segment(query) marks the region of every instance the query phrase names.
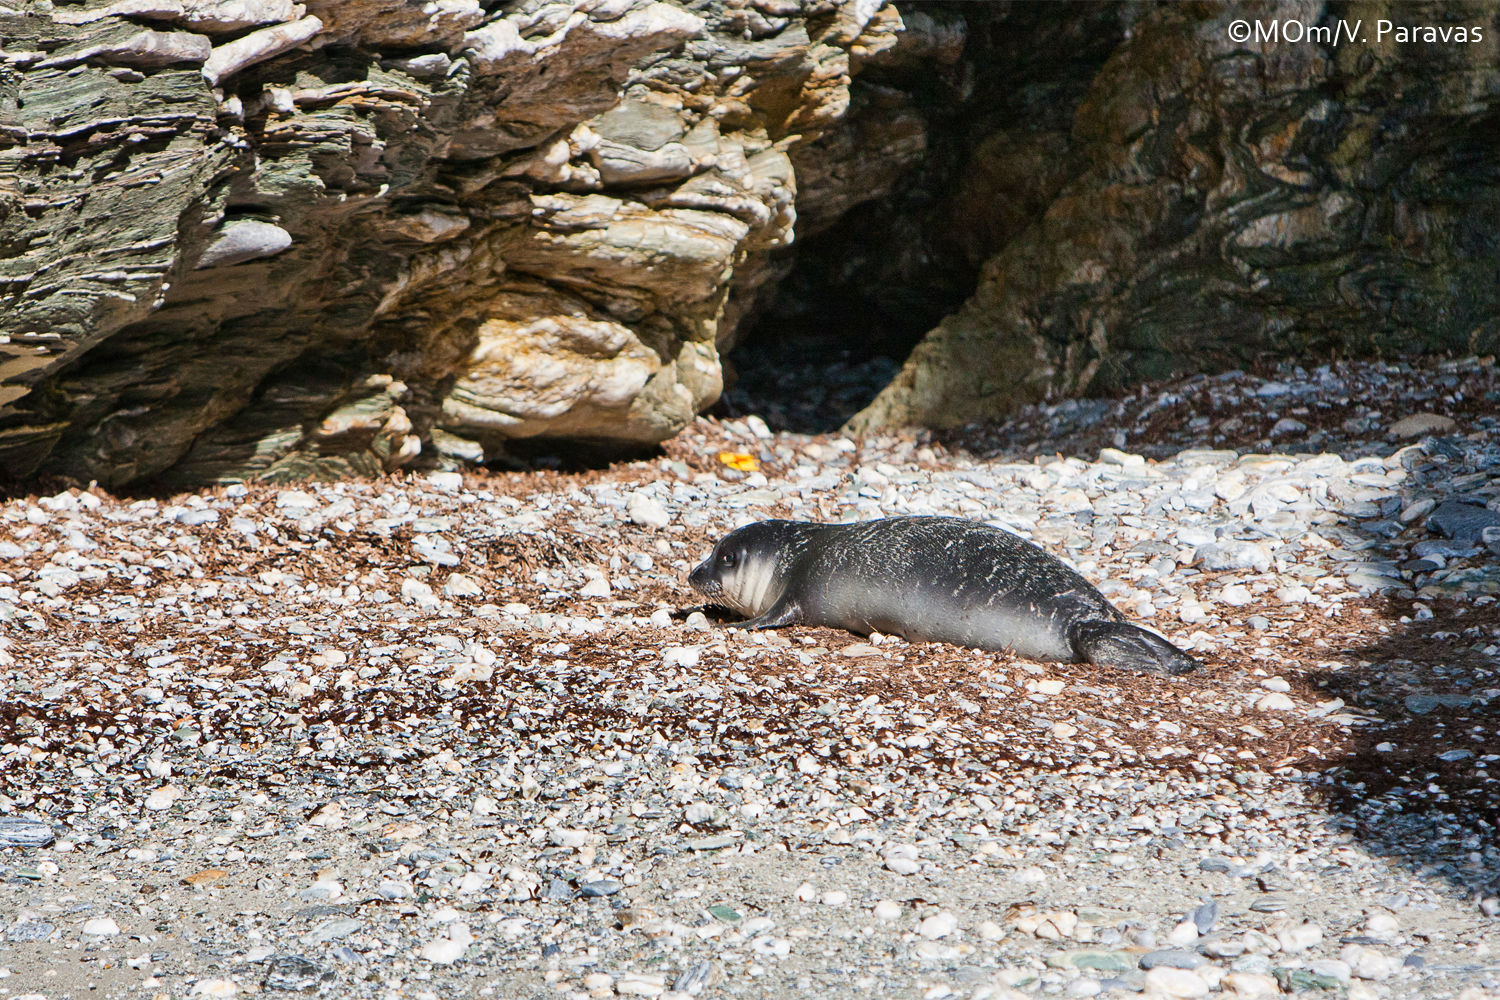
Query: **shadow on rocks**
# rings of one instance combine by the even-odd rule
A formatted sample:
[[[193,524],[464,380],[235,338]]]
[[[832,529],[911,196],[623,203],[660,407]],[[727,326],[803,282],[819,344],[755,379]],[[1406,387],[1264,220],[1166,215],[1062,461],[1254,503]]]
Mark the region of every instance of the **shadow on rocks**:
[[[1363,847],[1426,876],[1441,878],[1468,895],[1490,916],[1500,916],[1500,607],[1500,441],[1483,431],[1467,436],[1430,437],[1400,453],[1406,475],[1399,494],[1374,503],[1374,510],[1356,510],[1344,525],[1345,547],[1364,559],[1350,581],[1381,593],[1385,606],[1377,638],[1342,650],[1348,666],[1328,671],[1319,681],[1329,693],[1374,719],[1356,728],[1347,755],[1318,778],[1329,806]]]

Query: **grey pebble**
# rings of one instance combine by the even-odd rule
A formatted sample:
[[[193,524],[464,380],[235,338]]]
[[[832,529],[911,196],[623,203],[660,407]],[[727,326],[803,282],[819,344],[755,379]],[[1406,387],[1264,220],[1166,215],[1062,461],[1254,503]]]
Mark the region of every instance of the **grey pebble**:
[[[301,937],[300,941],[305,945],[315,945],[339,939],[357,931],[363,926],[360,920],[348,918],[325,921]]]
[[[1196,969],[1206,964],[1206,960],[1196,953],[1180,949],[1164,949],[1150,952],[1141,956],[1138,964],[1143,971],[1162,966],[1180,969]]]
[[[579,895],[583,898],[599,898],[613,895],[622,890],[623,884],[617,881],[605,879],[586,882],[579,886]]]
[[[1236,958],[1244,954],[1245,948],[1243,941],[1235,936],[1228,938],[1215,938],[1201,941],[1198,946],[1203,953],[1213,958]]]
[[[56,928],[53,924],[37,920],[28,920],[16,924],[7,929],[5,935],[6,939],[13,942],[37,942],[45,940],[53,934]]]
[[[303,991],[315,989],[322,981],[333,977],[333,971],[324,967],[318,963],[300,955],[282,955],[271,958],[264,984],[265,988],[284,991]]]
[[[1191,918],[1200,935],[1206,935],[1210,933],[1217,919],[1219,911],[1217,902],[1210,900],[1197,907],[1192,913]]]
[[[1255,912],[1269,913],[1282,911],[1288,908],[1288,901],[1283,897],[1270,896],[1251,902],[1249,909]]]
[[[717,966],[713,961],[703,960],[695,963],[683,971],[675,980],[672,987],[675,992],[697,995],[719,978]]]
[[[1426,523],[1429,529],[1448,538],[1471,543],[1478,541],[1486,528],[1500,527],[1500,514],[1478,504],[1448,500],[1439,505],[1429,516]]]
[[[0,817],[0,847],[16,846],[30,848],[44,847],[54,842],[55,834],[49,824],[40,820],[23,817]]]
[[[1470,706],[1475,700],[1472,696],[1453,694],[1423,694],[1407,696],[1404,700],[1404,704],[1408,712],[1418,715],[1426,714],[1440,707],[1462,708]]]

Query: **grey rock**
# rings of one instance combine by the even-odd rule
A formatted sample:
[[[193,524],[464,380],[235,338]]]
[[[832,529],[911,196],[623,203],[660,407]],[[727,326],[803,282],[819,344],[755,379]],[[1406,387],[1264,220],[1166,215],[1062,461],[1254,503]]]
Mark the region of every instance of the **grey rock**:
[[[672,987],[674,991],[692,996],[696,996],[721,979],[722,974],[717,963],[709,960],[702,960],[694,963],[677,976]]]
[[[1211,900],[1202,904],[1192,912],[1191,918],[1200,935],[1206,935],[1211,932],[1218,917],[1219,909],[1217,902]]]
[[[1475,555],[1479,552],[1478,547],[1473,544],[1434,540],[1424,540],[1413,545],[1411,550],[1414,555],[1421,557],[1435,556],[1444,559],[1466,558]]]
[[[600,898],[610,896],[619,892],[624,888],[621,882],[606,879],[586,882],[579,885],[579,897],[584,898]]]
[[[295,992],[313,990],[325,981],[333,978],[335,972],[302,955],[280,955],[270,958],[264,983],[265,989]]]
[[[1476,701],[1472,696],[1453,694],[1418,694],[1407,696],[1404,700],[1404,704],[1408,712],[1417,715],[1424,715],[1440,707],[1459,708],[1468,707]]]
[[[1194,552],[1194,561],[1205,569],[1213,571],[1240,570],[1251,569],[1262,572],[1271,566],[1273,559],[1270,549],[1262,543],[1235,541],[1217,541],[1197,547]]]
[[[1490,553],[1496,555],[1500,555],[1500,527],[1491,526],[1484,528],[1481,532],[1481,540]]]
[[[184,511],[177,515],[177,522],[186,526],[198,526],[218,522],[220,515],[219,511],[212,508],[199,508]]]
[[[1429,530],[1451,539],[1472,544],[1480,540],[1486,528],[1500,527],[1500,514],[1481,505],[1450,500],[1442,502],[1428,517],[1426,523]]]
[[[55,834],[51,825],[42,820],[20,816],[0,817],[0,848],[7,847],[39,848],[48,846],[55,841]]]
[[[292,235],[280,226],[256,220],[241,220],[226,224],[216,239],[209,244],[195,266],[199,269],[230,266],[279,254],[293,245]]]
[[[218,85],[221,81],[247,67],[262,62],[292,49],[310,40],[322,30],[323,22],[316,16],[308,15],[296,21],[277,24],[262,28],[215,47],[203,67],[203,76],[211,86]]]
[[[41,920],[26,920],[15,924],[6,929],[5,938],[12,942],[38,942],[46,940],[56,931],[55,925]]]
[[[299,939],[303,945],[314,945],[324,943],[342,938],[361,929],[363,925],[360,920],[349,918],[325,921]]]
[[[1149,952],[1140,957],[1139,966],[1143,971],[1162,966],[1181,969],[1196,969],[1207,963],[1204,957],[1193,952],[1179,949],[1167,949]]]

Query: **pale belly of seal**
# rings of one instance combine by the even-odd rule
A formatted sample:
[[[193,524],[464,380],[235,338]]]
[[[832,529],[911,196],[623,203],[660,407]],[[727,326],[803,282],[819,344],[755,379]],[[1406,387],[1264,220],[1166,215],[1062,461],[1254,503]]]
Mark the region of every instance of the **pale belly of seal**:
[[[709,598],[722,598],[750,617],[743,627],[766,628],[799,623],[833,626],[865,635],[872,631],[901,635],[913,641],[940,641],[990,650],[1008,650],[1029,659],[1089,662],[1166,673],[1182,673],[1197,666],[1196,661],[1159,636],[1130,623],[1084,578],[1047,552],[1007,531],[959,518],[911,516],[847,524],[771,521],[748,525],[725,537],[690,579]]]

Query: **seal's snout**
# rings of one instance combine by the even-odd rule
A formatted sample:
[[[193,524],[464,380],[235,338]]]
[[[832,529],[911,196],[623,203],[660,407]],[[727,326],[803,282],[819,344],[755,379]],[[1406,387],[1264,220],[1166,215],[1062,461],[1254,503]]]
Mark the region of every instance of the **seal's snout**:
[[[692,570],[689,577],[689,582],[693,589],[707,597],[716,596],[720,588],[718,582],[714,578],[712,570],[712,558],[704,561]]]

